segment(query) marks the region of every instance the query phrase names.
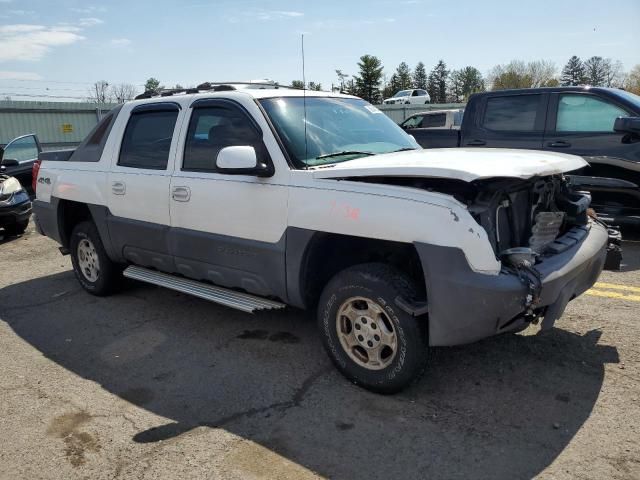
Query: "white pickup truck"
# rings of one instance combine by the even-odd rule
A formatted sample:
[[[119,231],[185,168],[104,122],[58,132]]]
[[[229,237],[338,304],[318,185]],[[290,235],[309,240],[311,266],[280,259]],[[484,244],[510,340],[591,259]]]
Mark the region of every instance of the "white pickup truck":
[[[60,242],[62,253],[70,253],[77,280],[91,294],[104,295],[118,289],[124,276],[174,289],[248,312],[289,306],[316,310],[321,338],[331,359],[346,377],[365,388],[386,393],[398,391],[417,379],[426,366],[428,346],[463,344],[505,332],[515,332],[544,317],[542,328],[550,328],[569,302],[597,280],[605,259],[607,230],[588,216],[589,194],[571,191],[562,175],[586,164],[578,157],[554,153],[491,149],[422,150],[414,140],[375,107],[353,96],[281,89],[240,90],[224,85],[197,92],[174,92],[130,102],[111,111],[74,152],[48,152],[41,155],[34,206],[38,231]]]

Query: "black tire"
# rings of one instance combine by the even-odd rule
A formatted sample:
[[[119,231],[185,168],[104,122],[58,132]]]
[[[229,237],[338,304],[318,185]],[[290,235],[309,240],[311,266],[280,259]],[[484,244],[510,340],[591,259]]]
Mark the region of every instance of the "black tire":
[[[415,318],[397,306],[394,300],[399,296],[407,300],[415,299],[415,288],[407,279],[394,269],[386,265],[371,263],[347,268],[333,277],[323,290],[318,307],[318,322],[324,346],[328,354],[340,372],[352,382],[374,392],[388,394],[400,391],[419,379],[426,367],[428,347],[426,318]],[[353,346],[348,354],[347,347],[343,344],[345,336],[344,325],[352,322],[345,316],[338,317],[338,312],[351,302],[355,305],[361,299],[368,299],[378,309],[383,309],[380,318],[395,329],[396,353],[388,356],[388,364],[380,363],[375,370],[362,365],[363,360],[358,360],[367,347],[360,344]],[[366,329],[367,325],[355,325],[351,326]],[[360,322],[370,317],[365,316],[359,317]],[[370,330],[366,335],[371,335],[376,330]]]
[[[26,230],[30,221],[28,220],[20,222],[17,222],[14,224],[5,227],[5,233],[9,236],[13,236],[22,235]]]
[[[122,279],[120,266],[112,261],[108,256],[99,235],[97,228],[93,222],[89,221],[84,221],[75,226],[72,232],[70,240],[70,254],[75,275],[82,287],[88,292],[97,296],[104,296],[114,292],[121,283]],[[83,240],[87,240],[94,248],[95,253],[92,261],[98,268],[97,278],[93,279],[83,270],[79,256],[79,246]]]

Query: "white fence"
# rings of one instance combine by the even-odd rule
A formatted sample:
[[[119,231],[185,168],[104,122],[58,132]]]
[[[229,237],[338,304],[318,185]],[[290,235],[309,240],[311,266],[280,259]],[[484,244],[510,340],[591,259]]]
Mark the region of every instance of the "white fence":
[[[395,122],[399,124],[400,123],[410,116],[416,113],[433,110],[456,109],[464,108],[466,104],[456,103],[452,103],[448,104],[435,104],[413,105],[375,105]]]

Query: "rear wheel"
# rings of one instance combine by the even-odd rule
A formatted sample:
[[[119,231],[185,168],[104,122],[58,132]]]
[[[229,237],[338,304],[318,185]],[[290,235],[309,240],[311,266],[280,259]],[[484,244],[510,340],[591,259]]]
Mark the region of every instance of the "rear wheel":
[[[25,220],[27,221],[17,222],[4,228],[7,235],[12,236],[20,235],[24,233],[26,230],[28,226],[29,220]]]
[[[393,393],[403,389],[418,379],[425,369],[427,358],[426,322],[410,315],[395,305],[395,299],[399,296],[406,300],[415,298],[415,291],[411,283],[397,271],[383,264],[364,264],[349,268],[337,274],[324,289],[318,307],[318,320],[325,349],[338,369],[352,382],[379,393]]]
[[[90,293],[99,296],[107,295],[115,290],[121,281],[120,269],[118,265],[110,260],[105,250],[96,227],[92,222],[86,221],[78,224],[73,230],[70,240],[70,249],[73,268],[76,277],[84,289]]]

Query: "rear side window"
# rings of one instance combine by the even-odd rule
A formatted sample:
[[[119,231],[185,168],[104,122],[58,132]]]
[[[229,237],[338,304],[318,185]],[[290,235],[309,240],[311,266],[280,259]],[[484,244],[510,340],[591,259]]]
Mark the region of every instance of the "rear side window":
[[[498,131],[516,131],[520,132],[535,131],[536,114],[540,106],[543,96],[536,94],[529,95],[518,95],[488,98],[486,105],[483,124],[485,128]]]
[[[163,170],[167,168],[170,147],[178,114],[177,111],[148,111],[132,114],[126,128],[121,147],[118,165],[135,168]]]
[[[445,113],[441,114],[426,115],[424,118],[422,123],[422,127],[426,128],[433,127],[444,127],[446,123],[446,114]]]
[[[182,170],[217,172],[216,163],[217,155],[221,149],[230,146],[250,146],[254,147],[259,162],[266,162],[266,150],[263,145],[261,135],[244,113],[233,107],[214,106],[208,107],[195,108],[190,121],[185,147]]]
[[[556,131],[561,132],[613,132],[614,123],[616,118],[629,115],[626,111],[610,103],[588,95],[570,94],[565,94],[560,96],[558,106],[558,110],[556,124]]]

